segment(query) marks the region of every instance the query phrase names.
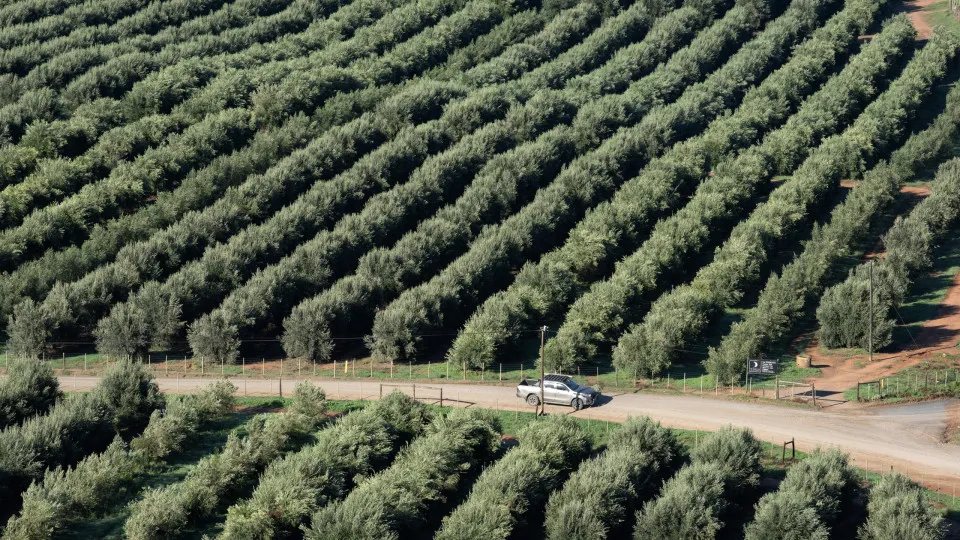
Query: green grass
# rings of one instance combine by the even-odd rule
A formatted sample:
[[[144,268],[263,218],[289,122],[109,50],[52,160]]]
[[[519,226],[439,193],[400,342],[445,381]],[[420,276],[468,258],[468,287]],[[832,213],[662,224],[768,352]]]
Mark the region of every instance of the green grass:
[[[936,356],[924,359],[919,363],[899,371],[891,376],[883,378],[883,388],[873,385],[861,387],[861,400],[889,404],[910,401],[915,401],[955,396],[960,394],[960,355],[941,353]],[[856,387],[845,391],[844,398],[854,402],[857,398]]]
[[[945,0],[931,5],[924,9],[925,15],[932,27],[936,28],[941,27],[954,35],[960,37],[960,22],[950,13],[948,0]]]

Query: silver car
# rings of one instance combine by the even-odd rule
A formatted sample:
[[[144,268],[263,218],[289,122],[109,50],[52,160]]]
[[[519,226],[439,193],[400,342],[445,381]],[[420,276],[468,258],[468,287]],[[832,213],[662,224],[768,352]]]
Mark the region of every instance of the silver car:
[[[567,405],[572,406],[575,410],[579,410],[586,406],[590,406],[594,404],[601,393],[590,387],[578,385],[570,376],[554,374],[549,374],[544,377],[543,400],[548,404]],[[517,386],[517,396],[525,400],[529,405],[536,406],[540,404],[540,379],[525,379]]]

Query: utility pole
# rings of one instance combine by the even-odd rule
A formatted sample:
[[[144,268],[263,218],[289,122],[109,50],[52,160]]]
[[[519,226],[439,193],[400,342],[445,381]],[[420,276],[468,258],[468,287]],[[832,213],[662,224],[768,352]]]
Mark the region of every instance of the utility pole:
[[[541,331],[540,358],[540,410],[538,415],[544,415],[545,413],[544,391],[545,383],[545,359],[544,355],[545,339],[545,333],[547,330],[547,326],[542,326]]]
[[[873,350],[872,346],[873,322],[874,313],[873,308],[873,260],[871,259],[869,266],[869,322],[868,345],[868,350],[869,362],[873,363]]]

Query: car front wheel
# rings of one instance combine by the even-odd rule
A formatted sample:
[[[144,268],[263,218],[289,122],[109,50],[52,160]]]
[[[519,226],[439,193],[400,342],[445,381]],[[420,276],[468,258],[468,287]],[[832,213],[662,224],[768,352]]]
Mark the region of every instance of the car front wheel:
[[[538,406],[539,404],[539,400],[538,396],[534,394],[530,394],[526,399],[526,401],[529,405],[534,406]]]
[[[572,402],[571,404],[574,410],[578,411],[582,409],[583,407],[583,402],[580,398],[575,398]]]

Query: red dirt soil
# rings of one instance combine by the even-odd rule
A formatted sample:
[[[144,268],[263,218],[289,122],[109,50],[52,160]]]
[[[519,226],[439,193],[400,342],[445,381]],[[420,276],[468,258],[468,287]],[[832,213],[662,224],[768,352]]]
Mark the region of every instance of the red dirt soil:
[[[932,33],[932,29],[923,12],[927,8],[937,2],[937,0],[912,0],[904,2],[899,6],[898,11],[905,12],[908,16],[917,33],[917,39],[924,40],[929,39]]]
[[[821,369],[823,375],[811,379],[817,386],[819,392],[837,392],[838,397],[847,389],[854,387],[858,381],[874,380],[884,376],[888,376],[918,363],[934,354],[951,351],[960,342],[960,273],[951,285],[934,318],[923,323],[913,342],[888,353],[874,354],[874,362],[869,364],[867,355],[839,356],[823,354],[815,337],[806,347],[805,354],[810,356],[815,366]],[[904,186],[900,192],[923,198],[930,194],[929,186]],[[865,260],[883,256],[882,243],[878,243],[874,249],[865,256]],[[858,181],[844,181],[840,184],[846,188],[856,187]],[[953,414],[960,424],[960,407],[954,409]]]

